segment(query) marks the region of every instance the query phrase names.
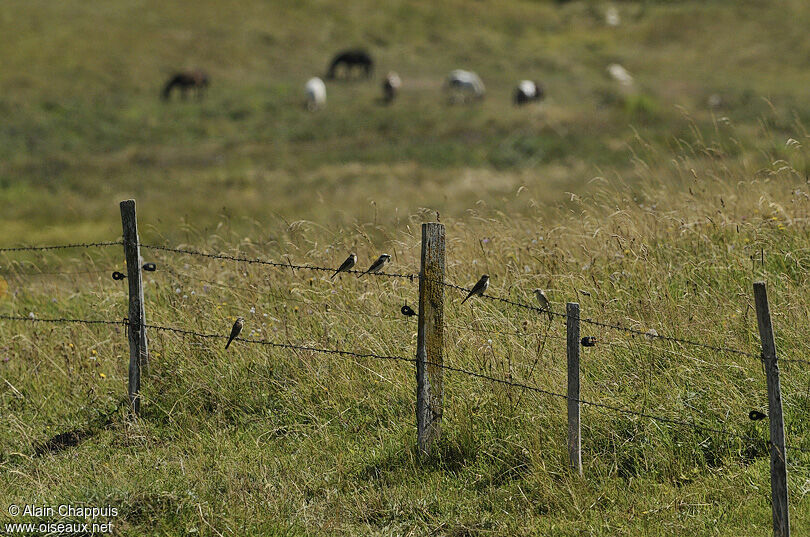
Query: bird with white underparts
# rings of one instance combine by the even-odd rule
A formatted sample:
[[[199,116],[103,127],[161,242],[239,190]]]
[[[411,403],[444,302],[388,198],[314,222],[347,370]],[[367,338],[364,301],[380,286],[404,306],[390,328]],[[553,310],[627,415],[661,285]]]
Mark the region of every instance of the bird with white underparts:
[[[238,337],[241,332],[243,328],[244,323],[244,319],[242,317],[238,317],[233,325],[229,338],[226,344],[225,349],[227,349],[233,340]]]
[[[357,260],[356,254],[352,252],[344,262],[340,266],[331,277],[330,279],[332,279],[341,272],[347,271],[353,268]]]
[[[477,283],[475,284],[466,297],[462,302],[462,304],[467,301],[470,297],[475,296],[481,296],[485,292],[488,287],[489,283],[489,276],[485,274],[481,276]]]
[[[550,322],[553,316],[550,303],[547,297],[542,289],[538,288],[534,290],[535,297],[536,296],[541,308],[547,312]]]
[[[366,274],[372,273],[372,274],[380,272],[380,271],[386,263],[390,261],[391,256],[385,253],[380,255],[378,259],[364,272],[359,274],[358,278]]]

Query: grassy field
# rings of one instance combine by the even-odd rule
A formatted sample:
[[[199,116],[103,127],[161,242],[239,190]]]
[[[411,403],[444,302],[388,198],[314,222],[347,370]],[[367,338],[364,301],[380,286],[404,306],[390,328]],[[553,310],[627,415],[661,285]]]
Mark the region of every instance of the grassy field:
[[[226,213],[266,222],[276,216],[348,226],[375,218],[386,225],[425,206],[456,217],[482,200],[495,209],[522,187],[543,206],[560,204],[567,191],[580,192],[594,176],[633,173],[628,147],[638,135],[658,149],[669,150],[674,141],[714,135],[728,121],[742,147],[775,160],[784,152],[784,141],[808,115],[803,103],[810,98],[809,46],[802,37],[810,12],[801,1],[781,1],[779,9],[753,2],[620,3],[621,27],[604,24],[605,4],[501,1],[497,8],[486,2],[391,2],[382,10],[373,2],[353,2],[350,9],[337,2],[248,2],[234,10],[210,0],[168,7],[161,2],[107,3],[103,7],[76,1],[50,2],[6,1],[0,29],[7,37],[0,45],[0,112],[0,193],[7,208],[0,217],[0,234],[10,241],[108,237],[117,232],[117,201],[137,197],[148,222],[161,218],[163,234],[188,221],[201,228],[215,226]],[[302,82],[323,73],[334,51],[359,44],[366,45],[377,60],[377,78],[365,84],[330,84],[327,111],[310,115],[302,112]],[[447,107],[439,89],[446,72],[459,66],[477,70],[490,90],[486,101],[479,107]],[[201,67],[211,72],[212,86],[206,101],[164,104],[157,97],[164,80],[176,69]],[[543,80],[549,97],[542,106],[515,110],[509,103],[510,91],[521,77]],[[405,83],[400,100],[393,108],[376,105],[379,77],[390,68],[400,72]],[[622,91],[605,73],[608,63],[622,63],[637,78],[634,91]],[[710,110],[707,100],[716,93],[721,106]],[[761,137],[764,116],[771,135]]]
[[[780,357],[806,359],[810,252],[807,111],[810,7],[803,2],[620,2],[620,27],[605,25],[606,4],[595,2],[327,2],[243,2],[238,9],[210,0],[174,5],[154,1],[93,3],[7,0],[0,16],[0,247],[120,238],[119,200],[136,198],[143,242],[332,267],[356,250],[364,269],[383,250],[393,255],[391,272],[419,272],[420,223],[440,217],[447,227],[448,281],[469,288],[483,272],[492,275],[491,294],[533,304],[532,288],[546,288],[556,312],[577,300],[585,317],[756,353],[759,346],[751,283],[767,280]],[[767,421],[748,421],[749,410],[767,411],[765,380],[757,359],[582,325],[599,343],[583,351],[582,398],[725,430],[724,436],[584,406],[582,479],[567,471],[565,401],[447,371],[443,436],[434,456],[416,454],[413,365],[237,343],[224,352],[222,341],[151,330],[142,419],[132,419],[120,405],[126,390],[128,348],[123,327],[0,321],[0,523],[23,520],[7,515],[9,504],[114,506],[115,535],[769,535],[771,520]],[[158,325],[226,335],[236,316],[246,317],[245,338],[409,358],[415,353],[416,324],[399,313],[401,305],[417,303],[417,284],[406,279],[343,277],[145,250],[159,270],[144,277],[147,320]],[[565,323],[484,299],[460,304],[463,294],[447,289],[446,364],[560,393],[566,386]],[[126,285],[108,276],[124,267],[120,245],[89,250],[0,253],[0,315],[120,320],[126,316]],[[334,51],[362,43],[378,61],[375,81],[329,84],[327,109],[309,115],[302,107],[302,82],[323,72]],[[810,450],[810,376],[805,362],[784,362],[782,384],[788,444]],[[791,526],[797,536],[810,530],[810,454],[789,452]],[[489,90],[480,106],[447,106],[440,91],[443,76],[456,66],[477,70]],[[157,99],[162,83],[176,69],[196,67],[210,71],[213,85],[205,99],[165,103]],[[542,79],[549,95],[541,106],[511,107],[510,91],[520,78]],[[379,78],[392,68],[405,80],[401,98],[390,108],[377,104]],[[605,72],[616,61],[635,76],[635,88],[622,90]],[[69,431],[78,446],[47,450],[46,441]]]

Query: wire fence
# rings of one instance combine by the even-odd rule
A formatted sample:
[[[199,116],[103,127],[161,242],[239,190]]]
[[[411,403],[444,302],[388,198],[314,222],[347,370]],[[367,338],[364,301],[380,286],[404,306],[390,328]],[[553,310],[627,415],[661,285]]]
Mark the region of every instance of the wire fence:
[[[725,352],[759,359],[760,355],[746,351],[729,347],[712,345],[706,343],[634,329],[617,324],[580,317],[580,321],[587,324],[624,332],[637,336],[642,336],[652,339],[704,348],[718,352]],[[256,258],[239,257],[226,254],[214,254],[193,250],[151,245],[141,245],[142,248],[171,252],[216,259],[286,268],[329,272],[333,273],[337,270],[333,267],[327,267],[311,265],[297,265],[287,262],[286,263],[269,261]],[[563,318],[568,318],[567,314],[509,299],[485,294],[481,294],[482,298],[506,304],[527,310]],[[404,278],[412,282],[419,280],[419,274],[411,274],[376,272],[367,275],[381,277]],[[443,286],[466,293],[471,292],[471,288],[464,287],[447,281],[440,281]],[[362,270],[349,269],[344,272],[358,274],[365,274]]]
[[[219,253],[211,253],[185,248],[176,248],[156,245],[140,244],[140,248],[222,260],[300,270],[306,270],[335,273],[337,268],[308,264],[304,265],[266,260]],[[603,328],[625,332],[635,336],[641,336],[651,339],[703,348],[710,350],[761,359],[761,355],[732,347],[713,345],[707,343],[640,330],[616,324],[579,316],[578,321]],[[124,241],[106,241],[108,242],[80,243],[60,245],[0,248],[0,252],[64,249],[69,248],[87,248],[122,245]],[[481,294],[482,298],[535,312],[567,319],[568,314],[510,299],[486,294]],[[344,271],[352,274],[405,279],[413,282],[419,280],[419,274],[410,273],[367,272],[362,270],[349,269]],[[442,286],[469,294],[473,290],[447,281],[441,281]],[[784,360],[805,363],[810,363],[806,360],[782,358]],[[209,282],[217,285],[228,286],[219,282]]]
[[[447,371],[464,375],[507,387],[573,401],[604,411],[643,418],[707,433],[729,435],[725,422],[715,427],[586,399],[572,399],[568,394],[560,393],[537,386],[442,363],[424,363]],[[719,352],[761,359],[761,355],[735,348],[717,345],[640,330],[613,323],[577,316],[582,323],[644,337],[649,341],[658,341],[681,344]],[[240,263],[255,264],[293,270],[303,270],[336,273],[337,268],[305,264],[296,264],[218,253],[209,253],[192,249],[142,244],[140,248]],[[416,363],[417,359],[412,357],[316,347],[302,344],[277,342],[268,340],[238,337],[234,340],[248,344],[321,354],[347,356],[357,358]],[[26,322],[126,326],[131,325],[127,319],[119,320],[63,318],[41,318],[34,315],[24,316],[0,314],[1,320]],[[123,241],[0,248],[0,252],[42,251],[75,248],[92,248],[122,245]],[[554,317],[567,319],[570,315],[516,300],[485,294],[481,294],[483,299]],[[225,334],[208,333],[155,324],[145,324],[148,329],[204,339],[229,339]],[[526,336],[539,335],[549,337],[548,333],[490,329],[447,323],[448,327],[471,332]],[[167,272],[179,278],[187,278],[227,288],[259,292],[259,287],[233,285],[178,272],[167,266]],[[379,277],[403,279],[412,282],[419,281],[419,273],[372,272],[350,269],[343,272]],[[334,308],[334,311],[364,315],[392,321],[409,321],[411,317],[387,316],[348,308]],[[313,302],[270,292],[274,299],[324,307]],[[440,281],[441,286],[469,294],[471,289],[446,281]],[[37,272],[29,275],[95,273],[104,270],[69,272]],[[781,357],[781,361],[810,364],[808,360]],[[803,452],[810,452],[807,448],[793,446],[785,448]]]
[[[750,443],[751,438],[733,434],[727,428],[724,421],[719,428],[636,410],[581,398],[572,398],[568,395],[532,385],[489,375],[463,368],[441,363],[428,362],[424,364],[444,370],[487,381],[499,385],[575,402],[597,409],[651,420],[701,432],[720,435],[729,440],[737,440]],[[355,358],[402,362],[415,364],[418,359],[395,355],[383,355],[374,353],[322,348],[302,344],[282,343],[266,340],[236,337],[233,341],[275,348],[309,352],[318,354],[347,356]],[[59,318],[41,318],[20,316],[0,315],[0,319],[16,321],[52,323],[66,323],[96,325],[118,325],[128,326],[129,322],[125,319],[118,321],[91,319]],[[147,323],[146,327],[153,330],[205,339],[227,340],[228,336],[222,334],[208,333]],[[786,449],[810,454],[810,449],[799,446],[786,445]]]
[[[235,337],[234,341],[255,345],[321,354],[347,356],[355,358],[363,358],[410,363],[417,363],[417,358],[394,355],[384,355],[373,353],[323,348],[299,344],[274,342],[269,340]],[[718,428],[625,408],[619,406],[583,399],[573,399],[581,404],[604,410],[654,420],[659,422],[693,429],[698,431],[719,434],[729,434],[725,428]],[[571,399],[568,395],[525,383],[517,382],[442,363],[436,363],[427,361],[426,365],[437,367],[443,370],[461,374],[511,388],[515,388],[567,400]],[[68,318],[43,318],[20,316],[0,315],[0,319],[16,321],[51,323],[74,323],[92,325],[127,325],[131,324],[126,319],[118,321]],[[204,339],[228,340],[229,336],[223,334],[209,333],[154,324],[145,324],[148,329]]]
[[[294,264],[289,261],[280,262],[221,253],[210,253],[188,248],[178,248],[156,245],[140,244],[143,249],[242,263],[270,266],[278,268],[336,273],[337,268],[307,264]],[[659,334],[653,331],[646,331],[584,317],[577,317],[582,323],[644,337],[648,340],[674,343],[707,349],[712,351],[735,354],[752,358],[761,359],[761,355],[735,348]],[[76,248],[92,248],[122,245],[124,241],[107,241],[103,242],[78,243],[57,245],[0,248],[0,252],[36,251]],[[570,315],[516,300],[481,293],[481,298],[529,311],[566,319]],[[450,323],[445,326],[463,331],[505,335],[540,336],[563,339],[563,337],[537,332],[521,332],[519,328],[513,330],[491,329]],[[384,277],[406,279],[411,282],[418,281],[420,275],[412,273],[369,272],[360,270],[350,269],[343,272],[374,277]],[[258,287],[239,286],[179,273],[168,266],[163,267],[174,276],[192,279],[227,288],[249,291],[257,291]],[[319,311],[333,311],[383,319],[390,321],[400,321],[402,317],[371,313],[356,309],[341,307],[330,307]],[[322,306],[302,299],[298,299],[271,292],[270,295],[279,300],[296,302],[314,307]],[[106,272],[102,270],[90,270],[86,271],[63,271],[30,273],[31,276],[50,274],[77,274]],[[446,281],[440,281],[441,286],[469,294],[472,289]],[[781,357],[782,361],[805,364],[810,364],[808,360]],[[122,279],[124,275],[117,272],[113,274],[113,279]]]

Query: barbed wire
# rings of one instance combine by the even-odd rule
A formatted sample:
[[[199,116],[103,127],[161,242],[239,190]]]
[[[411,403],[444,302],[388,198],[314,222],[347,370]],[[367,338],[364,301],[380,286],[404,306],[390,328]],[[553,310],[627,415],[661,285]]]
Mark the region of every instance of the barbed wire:
[[[806,365],[810,365],[810,360],[807,360],[795,358],[778,358],[779,363],[780,362],[788,362],[801,363]]]
[[[335,268],[312,265],[296,265],[289,262],[284,263],[264,260],[257,258],[240,257],[224,254],[213,254],[190,249],[182,249],[156,245],[140,244],[142,248],[197,256],[284,268],[330,272],[335,272]],[[664,336],[627,327],[617,324],[579,317],[580,322],[650,338],[704,348],[716,351],[736,354],[753,358],[760,359],[759,355],[738,349],[722,346],[717,346],[701,342],[669,336]],[[58,245],[0,248],[0,252],[23,251],[35,251],[70,248],[85,248],[122,245],[124,241],[107,241],[109,242],[78,243]],[[492,295],[482,294],[482,298],[507,304],[517,307],[554,316],[568,318],[567,314]],[[379,272],[366,274],[374,276],[408,279],[412,282],[419,278],[420,274],[408,274]],[[470,289],[445,281],[438,281],[441,285],[464,292],[469,294]],[[364,274],[364,271],[351,269],[344,272],[355,274]],[[799,359],[785,360],[792,361],[810,363]]]
[[[653,420],[705,432],[727,435],[726,429],[720,429],[686,421],[629,409],[619,406],[578,398],[571,398],[567,395],[531,385],[480,373],[463,368],[426,361],[425,365],[430,366],[499,384],[576,402],[596,408]],[[236,337],[236,341],[252,344],[324,354],[347,356],[358,358],[370,358],[411,363],[416,363],[418,359],[394,355],[383,355],[372,353],[322,348],[289,343],[281,343],[264,340]],[[116,325],[130,325],[126,318],[119,321],[66,318],[41,318],[26,316],[16,316],[0,314],[0,319],[30,322],[69,323]],[[226,335],[200,332],[146,323],[145,328],[208,339],[229,339]],[[795,446],[785,448],[810,453],[808,449]]]
[[[312,265],[297,265],[290,263],[275,262],[254,258],[241,257],[224,254],[214,254],[188,249],[182,249],[152,245],[140,244],[141,248],[148,249],[172,252],[215,259],[227,260],[252,264],[258,264],[276,267],[283,268],[329,272],[335,272],[337,269],[333,267],[327,267]],[[418,278],[419,274],[409,274],[382,272],[370,273],[360,270],[350,269],[342,272],[357,274],[366,274],[371,276],[407,279],[412,282]]]
[[[275,292],[261,290],[255,287],[242,286],[227,284],[213,280],[196,277],[189,274],[178,272],[168,267],[164,267],[165,270],[178,278],[185,278],[189,280],[193,280],[224,288],[252,292],[259,292],[285,302],[292,302],[311,307],[320,313],[347,313],[369,317],[378,318],[382,320],[394,322],[403,322],[402,316],[391,316],[367,312],[352,308],[336,307],[326,302],[319,303],[298,298],[284,296]],[[405,321],[411,321],[406,316]]]
[[[117,245],[123,245],[123,241],[108,241],[106,242],[76,243],[59,245],[36,246],[16,247],[0,248],[0,252],[31,251],[38,251],[75,248],[84,248],[103,247]]]
[[[612,411],[624,414],[633,415],[658,421],[714,433],[725,434],[725,430],[717,429],[675,419],[654,415],[617,406],[592,401],[583,399],[571,398],[568,395],[526,384],[490,376],[464,369],[446,365],[426,362],[427,365],[433,365],[444,369],[461,373],[470,376],[509,386],[523,389],[550,396],[578,402],[585,405]]]
[[[403,319],[403,315],[395,316],[390,316],[365,312],[356,309],[336,307],[329,304],[322,304],[297,298],[283,296],[277,293],[261,291],[263,293],[283,301],[295,302],[317,308],[319,312],[337,312],[357,314],[369,317],[379,318],[388,321],[413,321],[409,318]],[[540,332],[523,332],[519,326],[511,330],[485,328],[478,328],[457,324],[445,322],[444,326],[462,331],[491,334],[530,336],[546,336]],[[260,292],[258,288],[249,286],[226,284],[218,281],[197,277],[190,274],[177,271],[169,267],[164,267],[164,270],[177,277],[201,282],[225,288],[253,292]],[[552,339],[565,340],[564,336],[549,335],[547,336]],[[327,311],[319,308],[324,305],[329,308]]]
[[[86,324],[90,325],[94,324],[115,325],[129,325],[128,320],[124,319],[119,321],[103,320],[78,319],[72,318],[41,318],[34,316],[19,316],[0,314],[0,319],[6,320],[51,323],[69,323]]]
[[[351,351],[347,351],[336,349],[326,349],[301,345],[274,342],[266,340],[261,340],[237,337],[233,340],[252,344],[256,344],[278,348],[283,348],[295,350],[307,351],[324,354],[330,354],[355,357],[360,358],[371,358],[409,362],[415,362],[415,359],[398,356],[393,356],[379,355],[371,353],[362,353]],[[208,339],[229,339],[229,336],[218,334],[204,333],[188,330],[151,324],[146,324],[145,327],[153,330],[162,331]]]
[[[101,273],[107,273],[111,271],[100,269],[98,270],[74,271],[54,271],[32,272],[25,272],[17,271],[0,273],[0,276],[9,277],[19,276],[22,277],[35,277],[39,276],[62,275],[92,274]]]
[[[510,330],[483,328],[478,328],[446,322],[444,326],[463,331],[481,333],[509,335],[531,336],[546,335],[540,332],[522,332],[520,326]],[[198,277],[190,274],[177,271],[169,267],[164,267],[164,270],[177,277],[201,282],[229,289],[233,289],[251,292],[259,292],[258,288],[249,286],[228,284],[213,280]],[[341,308],[326,304],[330,310],[317,309],[318,311],[352,313],[382,319],[388,321],[403,321],[402,315],[396,316],[388,316],[380,314],[375,314],[349,308]],[[261,291],[263,293],[283,301],[289,301],[316,307],[324,305],[307,300],[283,296],[277,293]],[[548,335],[552,339],[566,340],[565,336]],[[411,321],[407,317],[403,320]]]
[[[540,332],[522,332],[521,328],[517,327],[511,330],[502,330],[486,328],[476,328],[464,325],[445,322],[444,326],[463,331],[494,334],[530,336],[545,335]],[[258,292],[259,288],[253,287],[227,284],[217,281],[198,277],[177,271],[169,267],[164,267],[164,270],[177,277],[201,282],[225,288],[254,292]],[[378,318],[388,321],[403,321],[402,315],[396,316],[387,316],[380,314],[375,314],[349,308],[340,308],[327,304],[328,310],[317,309],[318,311],[351,313]],[[283,296],[277,293],[261,291],[263,293],[283,301],[294,302],[314,307],[318,307],[324,305],[302,299]],[[565,337],[550,335],[549,338],[565,340]],[[407,317],[403,320],[410,321]]]
[[[539,336],[548,337],[549,339],[564,340],[568,339],[564,336],[552,334],[547,335],[541,332],[523,332],[519,327],[512,330],[501,330],[485,328],[478,328],[457,324],[444,322],[444,326],[463,331],[479,333],[518,336]]]
[[[649,338],[761,359],[761,355],[737,349],[669,336],[664,336],[616,324],[579,317],[580,322],[600,327],[624,332]],[[329,349],[290,343],[280,343],[261,339],[235,338],[245,343],[315,353],[416,363],[418,359],[394,355],[385,355],[336,349]],[[145,249],[149,249],[274,267],[328,272],[333,273],[336,268],[311,265],[299,265],[220,254],[213,254],[192,250],[150,245],[140,245]],[[579,403],[596,408],[716,434],[727,434],[726,430],[613,405],[584,399],[572,399]],[[567,400],[571,399],[568,395],[523,383],[496,377],[459,367],[425,361],[426,365],[507,386]],[[63,323],[128,326],[129,322],[126,318],[116,321],[102,319],[46,318],[0,314],[1,320],[44,323]],[[123,241],[100,242],[39,246],[0,248],[0,252],[39,251],[75,248],[90,248],[122,245]],[[568,318],[567,314],[496,296],[481,294],[482,298],[553,316]],[[226,335],[205,333],[153,324],[145,324],[150,329],[209,339],[228,339]],[[27,276],[102,273],[106,270],[18,273],[13,275]],[[447,326],[466,331],[511,334],[520,334],[520,329],[509,331],[484,329],[458,325]],[[408,274],[379,272],[368,275],[414,280],[419,278],[419,274]],[[442,281],[442,285],[468,294],[471,289]],[[276,298],[312,305],[318,304],[299,299],[273,294]],[[351,310],[331,309],[335,311],[342,311],[394,320],[380,315]],[[810,454],[810,448],[786,445],[786,449]],[[810,360],[795,358],[781,358],[780,361],[810,364]],[[186,275],[186,277],[225,287],[241,288]],[[362,270],[348,270],[347,273],[364,274]],[[256,289],[241,287],[247,291]]]
[[[487,328],[478,328],[445,322],[444,326],[464,331],[471,332],[508,335],[535,336],[544,334],[540,332],[522,332],[521,328],[517,327],[511,330],[502,330]],[[258,292],[259,288],[253,287],[227,284],[217,281],[198,277],[185,273],[179,272],[169,267],[164,267],[164,270],[177,277],[201,282],[225,288],[254,292]],[[402,316],[387,316],[380,314],[375,314],[348,308],[339,308],[326,304],[329,308],[328,312],[332,311],[358,314],[370,317],[378,318],[389,321],[403,321]],[[263,293],[283,301],[290,301],[316,307],[321,305],[314,302],[290,297],[286,297],[276,293],[261,291]],[[550,338],[564,340],[567,338],[561,336],[549,335]],[[411,319],[405,318],[406,321]]]
[[[676,343],[709,349],[719,352],[732,353],[761,360],[761,355],[725,346],[717,346],[701,342],[670,336],[665,336],[616,324],[579,317],[580,322],[609,329],[622,331],[635,335]],[[155,245],[141,244],[142,248],[197,256],[284,268],[330,272],[335,272],[335,268],[312,265],[296,265],[289,262],[284,263],[222,254],[212,254],[196,250],[175,248]],[[106,242],[77,243],[58,245],[0,248],[0,252],[25,251],[36,251],[71,248],[86,248],[122,245],[124,241],[108,241]],[[559,312],[492,295],[482,294],[482,298],[549,315],[567,318],[568,314]],[[412,282],[421,276],[417,274],[408,274],[380,272],[376,273],[365,273],[374,276],[408,279]],[[471,289],[444,281],[436,281],[444,286],[468,293]],[[76,272],[33,273],[28,275],[49,274],[70,274],[91,273],[96,271]],[[793,359],[781,359],[787,361],[810,364],[809,360]],[[355,274],[365,274],[360,270],[351,269],[344,272]]]
[[[644,336],[651,339],[655,339],[710,349],[715,351],[736,354],[753,358],[760,359],[760,355],[730,347],[716,346],[710,344],[669,336],[664,336],[653,333],[627,327],[618,324],[614,324],[582,317],[580,316],[578,320],[583,323],[610,329],[622,331],[635,335]],[[556,312],[549,309],[539,307],[503,298],[485,294],[481,294],[481,298],[508,304],[517,307],[545,314],[564,318],[568,319],[568,314]],[[436,281],[443,285],[460,291],[469,293],[471,289],[463,287],[450,283]]]
[[[526,384],[500,378],[453,366],[425,361],[426,366],[431,366],[500,384],[523,389],[546,395],[564,399],[572,399],[582,404],[616,412],[645,418],[713,433],[726,434],[726,431],[680,420],[665,417],[589,400],[568,398],[568,395]],[[363,353],[333,349],[325,349],[308,346],[237,337],[233,340],[247,343],[327,354],[345,355],[361,358],[371,358],[416,363],[418,359],[399,356],[385,355],[380,355],[372,353]],[[223,334],[204,333],[164,326],[146,324],[147,328],[203,338],[226,339],[230,337]]]

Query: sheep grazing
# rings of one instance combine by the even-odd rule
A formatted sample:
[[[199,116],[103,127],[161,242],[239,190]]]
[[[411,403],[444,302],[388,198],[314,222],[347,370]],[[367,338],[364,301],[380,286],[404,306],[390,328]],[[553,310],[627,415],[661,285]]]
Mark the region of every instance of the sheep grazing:
[[[195,91],[197,98],[201,98],[209,85],[210,80],[208,76],[204,71],[198,70],[187,72],[180,72],[173,75],[166,83],[161,93],[163,100],[169,100],[174,89],[178,88],[184,100],[187,96],[187,92],[191,90]]]
[[[520,106],[532,102],[540,102],[544,97],[544,90],[543,86],[534,81],[526,80],[520,81],[515,90],[513,96],[514,105]]]
[[[306,107],[309,111],[315,111],[324,107],[326,103],[326,87],[323,81],[317,77],[313,77],[307,81],[305,85]]]
[[[371,57],[365,50],[358,49],[344,51],[336,55],[331,62],[325,77],[329,80],[335,79],[340,72],[345,79],[350,79],[355,71],[359,70],[364,79],[371,77],[373,70],[373,61]]]
[[[485,92],[485,88],[481,80],[475,72],[458,69],[451,72],[446,80],[444,87],[445,91],[448,92],[450,102],[461,102],[468,103],[477,100],[483,99]]]
[[[621,21],[618,9],[614,5],[607,8],[605,15],[605,21],[608,26],[616,27],[620,25]]]
[[[402,84],[401,79],[397,73],[392,71],[388,73],[383,81],[382,87],[383,93],[383,101],[386,105],[392,103],[396,97]]]
[[[632,86],[634,82],[632,75],[622,66],[614,63],[615,64],[610,64],[607,68],[608,73],[611,77],[622,85],[628,87]]]

